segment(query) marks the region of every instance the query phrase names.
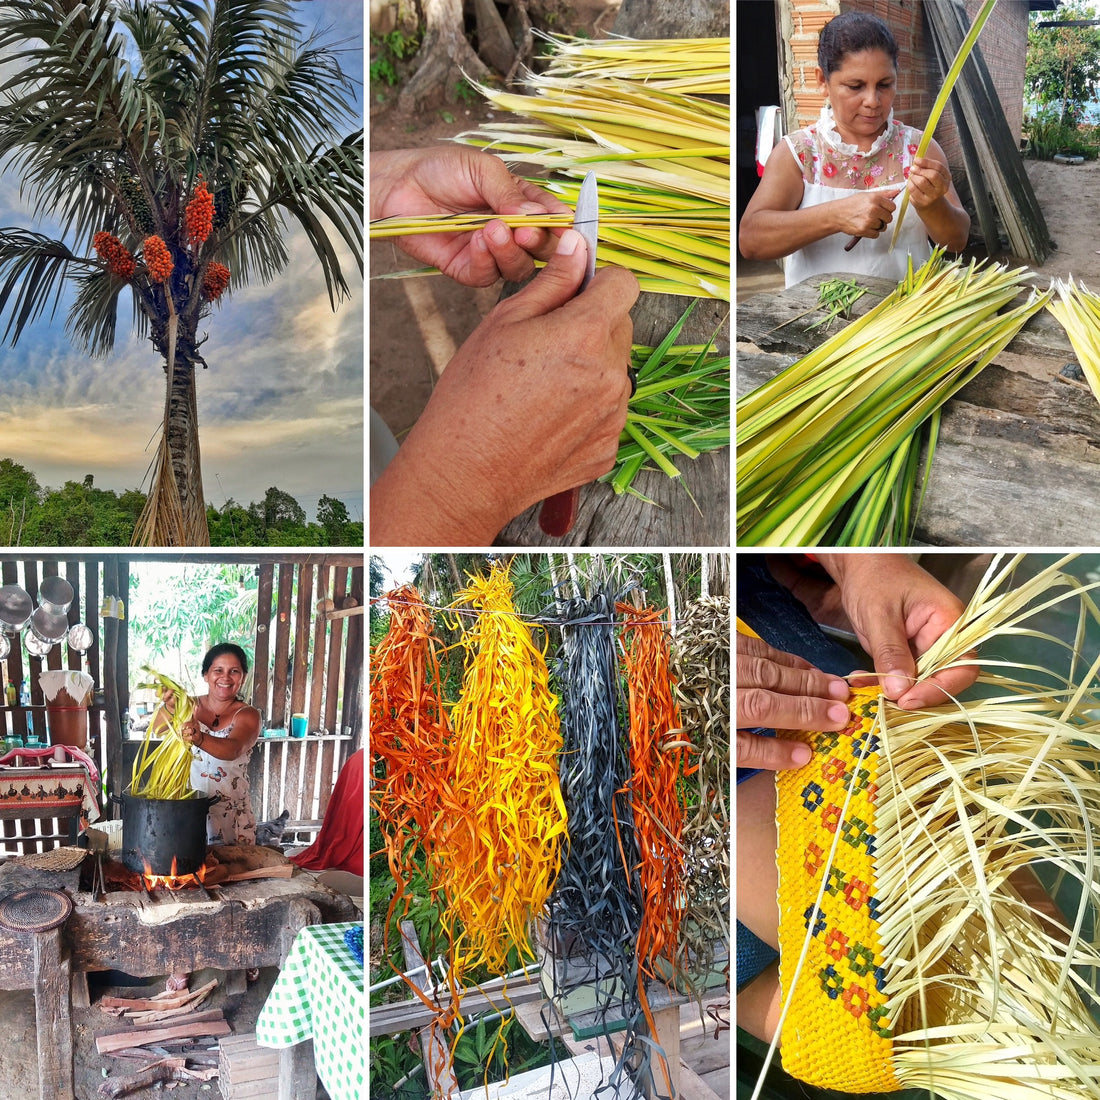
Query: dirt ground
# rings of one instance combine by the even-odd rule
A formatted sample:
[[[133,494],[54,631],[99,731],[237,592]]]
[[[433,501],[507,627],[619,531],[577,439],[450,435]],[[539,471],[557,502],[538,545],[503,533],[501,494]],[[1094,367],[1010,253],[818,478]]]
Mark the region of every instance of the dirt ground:
[[[1092,291],[1100,291],[1100,241],[1095,228],[1100,222],[1100,161],[1089,161],[1077,166],[1067,166],[1048,161],[1025,160],[1026,171],[1038,198],[1051,236],[1057,247],[1040,267],[1032,266],[1032,270],[1043,276],[1073,276],[1077,282],[1084,282]]]
[[[91,975],[90,980],[91,1008],[74,1009],[74,1063],[76,1100],[94,1100],[104,1079],[135,1074],[146,1063],[96,1053],[95,1040],[98,1035],[124,1030],[126,1024],[95,1007],[103,995],[130,997],[150,996],[163,990],[164,979],[150,979],[142,984],[116,985],[106,976]],[[0,1017],[4,1022],[4,1042],[0,1044],[0,1100],[27,1100],[38,1096],[37,1050],[33,991],[0,991]],[[224,988],[224,971],[202,970],[192,976],[191,988],[196,988],[214,977],[220,984],[202,1008],[222,1009],[234,1033],[254,1031],[257,1017],[278,975],[277,968],[265,968],[244,993],[227,998]],[[172,1096],[178,1100],[210,1100],[221,1096],[217,1077],[208,1082],[170,1085],[131,1093],[132,1097]],[[319,1084],[316,1100],[328,1100],[328,1094]]]

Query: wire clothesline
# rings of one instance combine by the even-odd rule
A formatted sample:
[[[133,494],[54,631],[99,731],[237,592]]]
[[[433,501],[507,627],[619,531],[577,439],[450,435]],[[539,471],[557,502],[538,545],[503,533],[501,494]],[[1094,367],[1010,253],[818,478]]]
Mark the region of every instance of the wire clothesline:
[[[503,615],[519,619],[540,626],[563,627],[581,625],[599,625],[622,626],[650,625],[675,626],[683,619],[662,617],[657,619],[596,618],[584,617],[573,619],[560,619],[522,614],[518,612],[487,609],[465,608],[433,604],[419,600],[419,604],[431,610],[472,617],[483,615]],[[385,604],[389,606],[414,606],[417,601],[397,600],[382,597],[370,597],[371,604]]]

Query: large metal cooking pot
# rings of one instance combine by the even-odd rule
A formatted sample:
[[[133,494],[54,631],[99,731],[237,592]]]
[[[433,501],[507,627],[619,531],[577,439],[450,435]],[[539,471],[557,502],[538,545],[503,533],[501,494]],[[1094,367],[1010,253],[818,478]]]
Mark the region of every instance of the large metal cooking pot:
[[[209,808],[220,796],[198,796],[182,799],[153,799],[124,794],[119,798],[112,796],[122,807],[123,832],[121,860],[132,871],[166,876],[172,874],[172,864],[174,858],[176,875],[194,874],[205,861],[207,849],[207,816]]]

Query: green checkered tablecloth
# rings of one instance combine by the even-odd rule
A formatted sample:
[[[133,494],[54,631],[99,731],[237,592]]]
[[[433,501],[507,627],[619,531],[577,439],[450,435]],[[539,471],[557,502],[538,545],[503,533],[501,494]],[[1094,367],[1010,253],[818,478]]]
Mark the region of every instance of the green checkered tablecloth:
[[[317,1073],[333,1100],[358,1100],[365,1095],[366,1005],[364,973],[344,941],[344,932],[356,926],[348,922],[304,927],[296,937],[285,964],[262,1009],[256,1024],[257,1044],[270,1047],[286,1047],[313,1037]]]

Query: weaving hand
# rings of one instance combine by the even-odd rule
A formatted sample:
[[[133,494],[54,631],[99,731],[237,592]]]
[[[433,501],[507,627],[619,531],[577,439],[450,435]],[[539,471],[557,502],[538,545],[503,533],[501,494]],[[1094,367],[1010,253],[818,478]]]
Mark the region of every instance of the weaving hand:
[[[810,759],[810,751],[806,745],[777,738],[765,737],[749,732],[752,727],[766,727],[780,730],[811,728],[825,730],[841,730],[849,720],[848,685],[843,679],[824,673],[802,658],[774,649],[760,639],[737,633],[737,766],[777,770],[801,766]]]
[[[978,671],[976,664],[947,669],[924,681],[917,683],[917,658],[927,650],[958,620],[964,608],[961,601],[915,562],[903,554],[869,553],[856,555],[818,554],[818,560],[838,582],[844,609],[863,648],[871,657],[884,694],[907,711],[945,702],[945,695],[956,696],[975,681]],[[855,686],[866,686],[875,680],[870,676],[853,679]]]

